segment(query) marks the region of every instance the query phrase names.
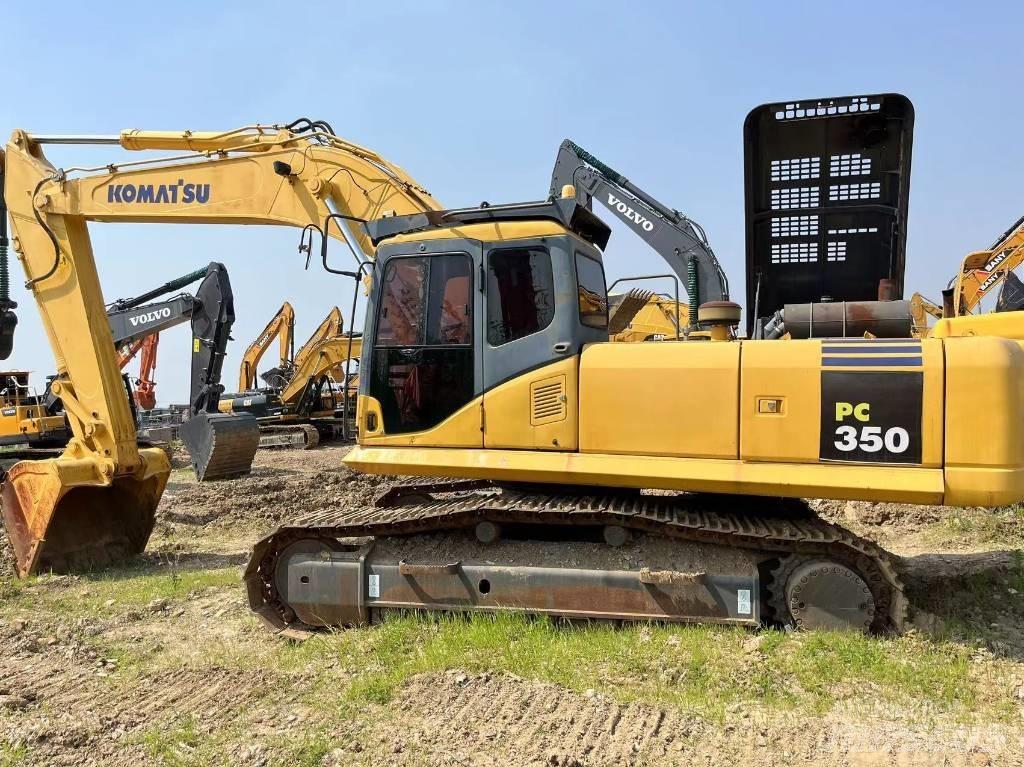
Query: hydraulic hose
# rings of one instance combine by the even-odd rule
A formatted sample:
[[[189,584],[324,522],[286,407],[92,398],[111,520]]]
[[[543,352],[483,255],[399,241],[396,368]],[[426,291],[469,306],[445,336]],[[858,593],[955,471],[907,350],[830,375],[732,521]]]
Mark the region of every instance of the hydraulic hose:
[[[32,290],[35,285],[51,277],[56,271],[59,265],[61,256],[59,243],[54,233],[43,219],[38,208],[34,203],[37,194],[44,184],[56,180],[53,178],[43,178],[37,184],[33,191],[31,198],[33,205],[33,213],[36,220],[39,225],[47,235],[54,247],[54,261],[51,267],[45,274],[29,280],[25,284],[26,290]]]
[[[4,168],[0,164],[0,312],[17,306],[10,298],[8,220],[5,196],[5,175]]]
[[[698,309],[700,301],[698,294],[697,261],[696,257],[692,255],[687,259],[687,292],[689,297],[688,310],[688,323],[691,328],[695,328],[698,323]]]

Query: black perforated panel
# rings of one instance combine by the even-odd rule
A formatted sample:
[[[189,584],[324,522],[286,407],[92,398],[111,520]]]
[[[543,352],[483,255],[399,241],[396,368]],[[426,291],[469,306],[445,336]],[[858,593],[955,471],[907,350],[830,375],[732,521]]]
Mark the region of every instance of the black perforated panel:
[[[788,303],[818,302],[826,297],[839,301],[877,300],[880,279],[893,279],[899,298],[903,290],[907,215],[914,112],[910,100],[897,93],[761,105],[750,112],[745,123],[746,226],[748,335],[757,317],[766,318]]]

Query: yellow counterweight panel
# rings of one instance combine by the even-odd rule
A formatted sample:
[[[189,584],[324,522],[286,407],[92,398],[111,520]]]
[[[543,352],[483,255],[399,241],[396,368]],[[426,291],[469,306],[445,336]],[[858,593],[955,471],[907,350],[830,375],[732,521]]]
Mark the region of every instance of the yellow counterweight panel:
[[[357,402],[357,422],[359,426],[359,443],[369,446],[389,446],[393,447],[425,445],[432,447],[459,447],[478,448],[482,446],[483,417],[482,398],[476,398],[438,425],[428,430],[413,433],[388,435],[384,431],[382,410],[379,402],[376,398],[365,395],[360,395]],[[370,430],[368,426],[371,414],[376,425],[376,429]]]
[[[544,450],[576,450],[578,442],[578,375],[579,357],[573,356],[523,374],[486,392],[484,396],[485,429],[484,446],[490,448],[533,449]]]
[[[1019,434],[1024,420],[1024,351],[1020,342],[994,337],[977,338],[949,338],[944,341],[946,364],[945,462],[946,468],[946,503],[953,505],[973,505],[992,506],[1015,502],[1024,497],[1024,442]]]
[[[590,453],[677,456],[736,459],[739,451],[739,379],[740,343],[663,342],[626,344],[614,343],[589,345],[583,352],[580,375],[580,451]]]

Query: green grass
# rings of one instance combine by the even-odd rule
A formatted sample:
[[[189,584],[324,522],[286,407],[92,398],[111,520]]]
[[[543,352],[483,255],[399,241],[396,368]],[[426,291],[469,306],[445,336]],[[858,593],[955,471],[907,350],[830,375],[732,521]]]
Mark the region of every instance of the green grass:
[[[10,744],[0,743],[0,767],[15,767],[26,762],[28,758],[28,750],[26,746],[20,743],[15,745]]]
[[[940,545],[967,541],[972,545],[1004,546],[1015,549],[1024,546],[1024,505],[1015,505],[996,509],[959,509],[951,508],[941,521],[929,527],[924,537],[929,544]]]
[[[230,637],[217,631],[183,648],[158,637],[135,642],[102,634],[85,640],[104,657],[118,659],[115,683],[129,683],[138,675],[184,663],[273,672],[304,679],[299,694],[305,704],[336,722],[350,721],[368,706],[387,706],[412,675],[449,671],[505,673],[556,684],[581,693],[591,689],[618,701],[677,707],[719,720],[732,705],[821,713],[843,704],[884,703],[909,712],[939,712],[961,719],[1003,720],[1014,715],[1007,685],[994,684],[972,668],[973,645],[914,636],[879,638],[846,633],[755,632],[731,627],[646,625],[619,627],[603,624],[573,625],[514,614],[478,614],[470,617],[405,614],[369,628],[322,634],[298,645],[271,639],[250,615]],[[0,604],[0,618],[26,615],[30,620],[72,622],[84,615],[101,618],[144,607],[154,599],[182,600],[195,590],[223,589],[224,600],[244,601],[237,567],[203,570],[145,569],[136,567],[52,583],[42,577],[8,585],[11,596]],[[175,753],[189,755],[194,721],[151,732],[146,743],[165,762],[174,764]],[[313,735],[288,747],[296,763],[316,763],[330,739]],[[990,579],[980,577],[961,588],[968,600],[981,600],[993,589]],[[1024,595],[1024,555],[1010,579]],[[999,673],[1018,665],[1002,660]]]
[[[281,668],[304,667],[330,657],[352,678],[341,697],[355,704],[388,704],[405,681],[415,674],[458,669],[473,672],[499,672],[553,683],[581,692],[591,689],[617,700],[674,706],[719,719],[730,705],[747,703],[774,708],[826,711],[838,701],[857,701],[868,688],[873,699],[911,707],[925,706],[966,717],[978,708],[979,699],[969,672],[970,649],[950,644],[939,645],[915,638],[880,639],[845,633],[787,634],[777,631],[764,632],[757,640],[748,630],[697,626],[572,627],[511,614],[432,618],[399,616],[369,630],[340,632],[281,649]]]
[[[239,569],[232,567],[202,570],[179,570],[170,565],[157,571],[145,566],[111,569],[92,575],[81,575],[67,585],[61,583],[59,588],[52,588],[47,575],[22,580],[0,579],[0,615],[12,615],[21,611],[37,609],[43,606],[48,610],[59,610],[64,615],[85,615],[100,617],[132,608],[141,608],[158,599],[178,600],[187,597],[191,592],[226,586],[237,586],[240,580]]]

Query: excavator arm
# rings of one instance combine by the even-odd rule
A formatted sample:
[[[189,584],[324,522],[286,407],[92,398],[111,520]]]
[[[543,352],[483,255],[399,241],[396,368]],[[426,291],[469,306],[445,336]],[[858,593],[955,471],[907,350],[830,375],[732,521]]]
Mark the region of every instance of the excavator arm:
[[[686,288],[690,301],[690,327],[696,327],[698,306],[703,303],[729,300],[728,280],[700,225],[676,210],[667,207],[643,191],[625,177],[590,154],[567,138],[560,146],[552,174],[549,194],[555,198],[562,197],[564,187],[571,186],[578,201],[589,209],[598,201],[624,223],[662,257]]]
[[[256,386],[257,365],[275,338],[279,341],[280,350],[279,371],[290,371],[294,354],[294,331],[295,313],[290,303],[285,301],[264,329],[246,349],[240,366],[238,392],[253,390]]]
[[[58,365],[52,392],[63,400],[73,435],[61,458],[16,463],[3,484],[3,514],[21,574],[43,567],[62,569],[95,564],[143,550],[152,528],[155,510],[171,469],[163,451],[139,448],[105,308],[87,226],[89,222],[285,225],[311,230],[346,243],[358,260],[371,256],[373,244],[360,222],[389,215],[421,213],[441,209],[437,202],[401,169],[368,150],[337,138],[326,124],[301,120],[284,126],[252,126],[226,132],[160,132],[126,131],[116,136],[42,136],[15,130],[0,159],[15,251],[19,258]],[[118,145],[128,151],[165,150],[177,154],[94,167],[55,168],[42,153],[47,143]],[[1,326],[9,326],[14,313],[6,310]]]
[[[1011,228],[997,239],[989,249],[968,254],[963,260],[959,273],[943,294],[948,316],[957,317],[972,313],[981,301],[986,296],[1024,262],[1024,215]]]
[[[334,379],[344,383],[346,361],[351,360],[358,362],[361,356],[362,340],[359,336],[338,335],[321,341],[313,346],[303,360],[301,365],[296,365],[294,374],[286,387],[282,390],[281,397],[282,404],[291,411],[304,416],[315,410],[319,392],[326,377],[333,373],[342,372]]]
[[[294,354],[293,365],[296,370],[302,368],[307,359],[321,342],[340,335],[343,328],[343,321],[340,309],[335,305],[314,332],[298,351]]]

